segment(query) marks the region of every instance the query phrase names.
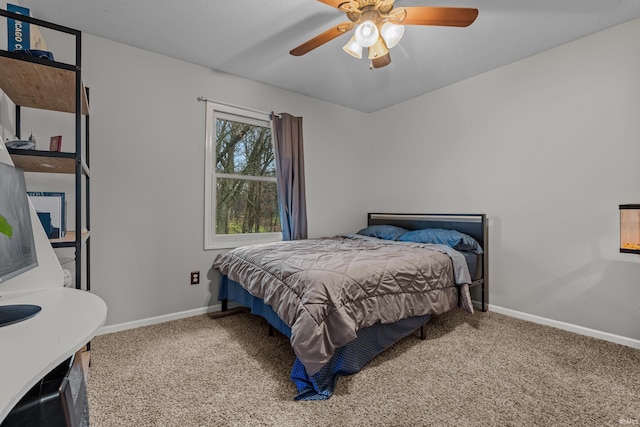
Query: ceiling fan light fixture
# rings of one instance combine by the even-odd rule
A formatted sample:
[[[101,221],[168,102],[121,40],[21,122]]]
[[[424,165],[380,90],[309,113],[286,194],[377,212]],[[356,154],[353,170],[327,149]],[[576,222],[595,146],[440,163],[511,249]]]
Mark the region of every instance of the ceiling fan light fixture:
[[[352,36],[349,42],[343,46],[343,50],[350,55],[358,59],[362,59],[362,50],[363,48],[357,41],[354,34],[354,36]]]
[[[373,46],[369,47],[368,54],[368,58],[370,60],[382,57],[388,54],[389,52],[386,45],[382,38],[379,38]]]
[[[375,23],[371,20],[367,20],[357,26],[355,32],[355,38],[359,45],[365,47],[369,47],[374,45],[377,41],[379,37],[379,31]]]
[[[399,25],[389,22],[385,22],[380,29],[380,33],[385,42],[388,49],[390,49],[397,45],[403,36],[405,27],[403,25]]]
[[[459,7],[420,6],[394,8],[395,0],[318,0],[345,13],[349,21],[335,25],[324,32],[308,40],[290,51],[290,55],[301,56],[350,31],[354,31],[353,37],[343,46],[343,50],[350,55],[359,59],[363,57],[363,48],[368,48],[367,56],[370,61],[370,68],[380,68],[389,65],[391,61],[389,50],[397,45],[403,36],[406,25],[419,26],[467,27],[475,21],[478,15],[478,9]]]

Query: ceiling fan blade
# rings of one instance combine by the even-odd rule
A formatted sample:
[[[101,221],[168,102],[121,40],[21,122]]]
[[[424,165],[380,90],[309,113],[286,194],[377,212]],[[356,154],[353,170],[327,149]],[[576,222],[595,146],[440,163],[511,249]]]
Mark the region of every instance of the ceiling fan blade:
[[[317,0],[337,9],[342,3],[348,2],[348,0]]]
[[[352,22],[345,22],[333,27],[317,36],[309,40],[290,51],[290,54],[296,56],[301,56],[318,47],[351,30],[356,25]]]
[[[473,23],[478,15],[478,10],[474,8],[440,7],[419,6],[417,7],[403,7],[406,11],[406,18],[400,23],[403,25],[424,25],[443,26],[466,27]]]

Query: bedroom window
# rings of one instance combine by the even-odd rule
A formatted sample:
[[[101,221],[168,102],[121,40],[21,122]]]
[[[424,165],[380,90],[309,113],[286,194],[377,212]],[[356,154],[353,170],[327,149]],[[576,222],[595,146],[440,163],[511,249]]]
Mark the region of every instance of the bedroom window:
[[[267,114],[219,104],[208,101],[206,111],[206,165],[205,194],[205,249],[215,249],[230,248],[247,244],[277,241],[282,239],[276,180],[276,166],[272,135],[271,119]]]

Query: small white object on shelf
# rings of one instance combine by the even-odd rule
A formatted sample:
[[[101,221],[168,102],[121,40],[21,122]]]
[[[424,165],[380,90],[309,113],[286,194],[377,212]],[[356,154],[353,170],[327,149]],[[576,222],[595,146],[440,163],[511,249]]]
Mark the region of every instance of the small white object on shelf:
[[[18,149],[35,150],[35,142],[28,140],[14,140],[12,141],[7,141],[5,144],[6,147],[12,149]]]

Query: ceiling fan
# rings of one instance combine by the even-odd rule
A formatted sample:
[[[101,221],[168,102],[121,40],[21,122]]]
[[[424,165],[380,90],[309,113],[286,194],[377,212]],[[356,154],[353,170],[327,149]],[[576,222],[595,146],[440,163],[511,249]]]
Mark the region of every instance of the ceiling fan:
[[[404,32],[404,25],[420,25],[466,27],[474,22],[478,14],[478,9],[472,8],[422,6],[394,8],[394,0],[317,0],[330,6],[345,12],[350,21],[339,24],[291,50],[290,55],[301,56],[341,35],[350,31],[355,28],[354,34],[350,40],[343,48],[345,52],[357,58],[362,58],[362,48],[368,48],[368,58],[371,62],[371,67],[380,68],[388,65],[391,61],[389,50],[399,42]]]

